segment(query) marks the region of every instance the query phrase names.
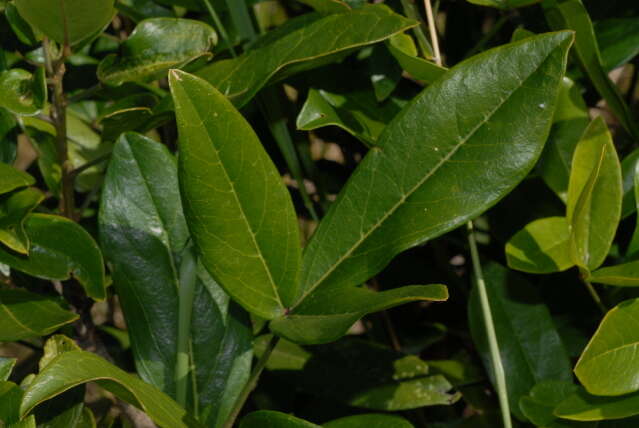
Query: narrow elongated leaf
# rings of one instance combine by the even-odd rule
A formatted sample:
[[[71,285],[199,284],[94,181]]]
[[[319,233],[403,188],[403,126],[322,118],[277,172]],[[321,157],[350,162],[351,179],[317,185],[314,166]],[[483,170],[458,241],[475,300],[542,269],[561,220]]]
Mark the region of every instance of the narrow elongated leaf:
[[[179,196],[176,161],[164,146],[138,134],[128,133],[122,136],[115,147],[105,182],[99,220],[102,245],[106,256],[111,260],[114,283],[126,318],[138,372],[147,381],[170,395],[175,393],[175,372],[177,357],[178,293],[179,283],[177,269],[180,256],[189,238]],[[225,418],[228,402],[233,402],[246,380],[251,362],[250,332],[246,313],[229,303],[229,299],[201,267],[198,272],[192,318],[191,336],[195,383],[191,387],[201,411],[214,427],[216,418]]]
[[[571,245],[573,261],[582,268],[593,270],[602,264],[610,249],[621,214],[622,194],[621,168],[611,136],[603,119],[598,116],[587,128],[574,153],[567,200],[567,218],[571,231]]]
[[[347,333],[348,329],[358,320],[367,314],[372,313],[415,301],[444,301],[448,299],[448,291],[444,285],[436,284],[423,286],[406,286],[382,292],[376,292],[363,288],[330,289],[314,293],[299,306],[294,313],[274,320],[269,324],[272,331],[297,343],[308,344],[328,343],[337,339]]]
[[[19,14],[16,7],[13,3],[7,3],[4,11],[7,21],[20,41],[28,46],[32,46],[36,44],[37,40],[31,27]]]
[[[387,127],[378,140],[378,146],[370,151],[348,182],[312,237],[304,253],[299,303],[317,290],[343,288],[361,283],[382,269],[399,252],[445,233],[479,214],[494,204],[524,178],[539,156],[549,129],[559,85],[572,37],[569,32],[541,35],[485,52],[458,65],[414,99]]]
[[[561,380],[570,381],[572,376],[568,354],[554,325],[548,309],[541,300],[533,286],[519,275],[495,263],[491,263],[484,268],[485,280],[499,344],[500,353],[506,376],[507,389],[512,413],[520,417],[524,417],[518,405],[520,398],[524,396],[539,382],[545,380]],[[469,322],[472,335],[490,377],[494,381],[489,349],[477,292],[476,287],[471,294],[469,305]]]
[[[106,295],[105,286],[105,275],[102,255],[96,243],[86,230],[76,223],[63,217],[41,214],[30,214],[26,220],[24,226],[31,245],[28,256],[21,256],[0,248],[0,262],[31,275],[48,279],[61,280],[66,280],[72,275],[83,285],[88,296],[98,300],[104,299]]]
[[[0,194],[7,193],[19,188],[29,186],[35,183],[35,179],[30,175],[22,171],[16,169],[9,165],[4,163],[0,163]]]
[[[15,251],[24,254],[28,254],[29,245],[29,241],[24,228],[24,222],[28,214],[43,200],[44,196],[40,191],[33,188],[28,188],[23,190],[15,192],[5,196],[0,197],[0,242]]]
[[[558,102],[549,137],[537,167],[546,184],[557,194],[562,201],[566,202],[573,154],[578,143],[590,121],[587,107],[578,87],[572,80],[564,77],[560,86]]]
[[[331,421],[323,425],[324,428],[413,428],[413,425],[405,419],[398,416],[386,414],[363,414],[344,417]]]
[[[575,368],[575,373],[588,392],[597,395],[607,395],[612,396],[626,394],[639,390],[639,357],[637,351],[639,347],[639,299],[631,299],[620,304],[608,312],[604,318],[582,354]]]
[[[67,41],[72,45],[82,41],[105,27],[111,19],[114,13],[114,0],[94,0],[90,2],[83,0],[62,0],[53,2],[49,0],[16,0],[15,4],[21,16],[34,27],[58,43],[63,43]]]
[[[591,273],[588,279],[592,282],[618,286],[625,286],[632,287],[639,286],[639,261],[636,261],[627,263],[598,269]]]
[[[309,422],[291,415],[276,411],[266,410],[260,410],[249,414],[242,419],[239,426],[241,428],[320,428],[320,426]]]
[[[340,57],[335,55],[348,53],[355,48],[382,41],[393,35],[418,24],[392,12],[389,7],[379,4],[365,7],[346,12],[324,16],[320,14],[307,14],[288,22],[278,29],[267,34],[250,50],[239,58],[219,61],[201,70],[197,74],[212,84],[221,92],[228,96],[236,106],[240,107],[248,102],[258,90],[272,80],[276,80],[290,74],[331,62]]]
[[[630,242],[626,251],[626,256],[630,258],[635,258],[639,252],[639,216],[637,216],[636,222],[635,229]],[[639,206],[639,161],[634,164],[633,172],[634,171],[633,181],[634,185],[633,188],[635,207]]]
[[[570,231],[568,223],[564,217],[551,217],[532,221],[510,239],[506,245],[506,255],[508,266],[513,269],[533,273],[548,273],[566,270],[574,265],[570,253]]]
[[[630,417],[639,414],[639,393],[632,394],[616,397],[608,397],[592,395],[582,388],[579,388],[578,391],[568,397],[560,403],[554,410],[554,414],[563,419],[579,421],[599,421],[611,419],[618,419]],[[603,424],[599,426],[608,426]]]
[[[637,210],[637,198],[634,196],[637,191],[635,184],[637,168],[639,164],[639,149],[637,149],[625,156],[621,162],[623,186],[622,219],[626,218]]]
[[[267,319],[271,319],[281,314],[290,305],[295,294],[301,253],[296,215],[289,195],[276,169],[248,123],[224,96],[204,80],[183,72],[171,71],[170,78],[180,135],[179,173],[182,199],[189,228],[207,269],[226,291],[250,312]]]
[[[46,86],[44,68],[40,67],[33,75],[25,70],[16,68],[6,71],[0,73],[0,106],[18,115],[33,115],[38,113],[44,108],[47,98]]]
[[[217,35],[213,28],[202,22],[188,19],[168,18],[152,18],[140,22],[130,36],[120,47],[120,55],[112,54],[103,59],[98,68],[98,78],[105,83],[116,85],[129,81],[145,81],[160,78],[169,68],[178,68],[202,56],[210,55],[210,51],[217,42]]]
[[[83,351],[71,351],[62,353],[52,361],[34,378],[25,391],[20,407],[21,417],[31,412],[33,408],[75,386],[90,382],[95,382],[121,399],[145,411],[153,421],[161,427],[167,428],[196,427],[200,426],[180,406],[167,396],[150,385],[127,373],[94,354]]]
[[[576,55],[581,65],[599,93],[606,101],[623,126],[635,139],[639,139],[639,129],[618,89],[610,79],[603,67],[598,45],[589,15],[580,0],[543,0],[543,5],[549,25],[557,30],[569,29],[576,31],[575,48]]]
[[[622,65],[632,60],[635,56],[639,54],[639,18],[635,17],[627,18],[607,19],[596,23],[595,28],[598,44],[601,50],[601,56],[603,65],[605,70],[609,71]]]
[[[48,335],[59,328],[76,320],[78,316],[72,312],[62,309],[55,300],[36,294],[17,289],[13,290],[0,289],[0,331],[0,341],[15,341],[23,339]]]
[[[577,391],[578,387],[571,382],[566,381],[548,380],[539,383],[534,386],[528,395],[521,397],[519,405],[521,411],[535,426],[552,428],[556,426],[557,417],[553,413],[556,406],[569,396]]]

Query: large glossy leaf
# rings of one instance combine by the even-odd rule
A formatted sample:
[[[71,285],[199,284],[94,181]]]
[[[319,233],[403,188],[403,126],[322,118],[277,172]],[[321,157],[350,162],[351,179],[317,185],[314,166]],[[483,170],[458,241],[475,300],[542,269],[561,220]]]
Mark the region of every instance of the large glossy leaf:
[[[58,303],[54,300],[40,295],[17,289],[11,290],[0,289],[0,324],[0,341],[12,341],[48,335],[59,328],[76,320],[78,316],[72,312],[62,309]]]
[[[413,428],[413,425],[405,419],[399,416],[384,414],[363,414],[344,417],[331,421],[323,425],[324,428]]]
[[[458,65],[414,99],[387,127],[378,140],[378,146],[369,152],[350,179],[312,237],[304,253],[301,283],[296,306],[314,293],[351,286],[363,282],[382,269],[399,252],[449,231],[479,214],[494,204],[524,178],[539,156],[549,129],[559,85],[572,37],[568,32],[541,35],[485,52]]]
[[[560,87],[558,101],[549,137],[537,167],[546,184],[566,203],[572,159],[574,151],[590,120],[585,102],[580,92],[580,88],[571,80],[565,77]]]
[[[47,95],[44,68],[41,67],[33,74],[25,70],[16,68],[6,71],[0,73],[0,106],[18,115],[33,115],[39,113],[46,104]]]
[[[178,68],[202,56],[210,55],[210,51],[217,41],[217,34],[211,27],[202,22],[188,19],[168,18],[152,18],[140,22],[127,40],[122,44],[118,55],[110,55],[103,59],[98,68],[98,78],[105,83],[118,85],[128,81],[145,81],[155,79],[162,76],[169,68]]]
[[[418,24],[392,12],[387,6],[379,4],[327,16],[319,14],[307,14],[291,21],[260,39],[253,48],[238,58],[218,61],[196,73],[207,80],[228,97],[237,107],[246,104],[258,90],[269,82],[302,70],[333,62],[338,54],[349,53],[355,48],[382,41],[393,35]]]
[[[17,255],[0,247],[0,262],[31,275],[48,279],[59,280],[67,280],[72,274],[84,287],[88,296],[98,300],[104,299],[106,295],[104,266],[100,250],[91,236],[83,227],[72,221],[62,217],[42,214],[30,214],[24,224],[25,230],[31,244],[28,256]]]
[[[443,375],[429,375],[428,365],[419,358],[394,351],[375,344],[356,339],[344,339],[331,344],[305,348],[282,339],[275,348],[267,364],[267,368],[275,374],[282,373],[281,381],[294,385],[311,394],[336,400],[352,406],[385,411],[394,411],[410,409],[426,406],[452,404],[460,398],[459,394],[451,393],[452,386]],[[269,338],[267,335],[256,339],[256,355],[261,355]]]
[[[508,266],[513,269],[533,273],[548,273],[566,270],[574,265],[570,253],[570,231],[568,223],[564,217],[550,217],[533,221],[527,225],[513,236],[508,242],[505,249]]]
[[[226,291],[249,311],[269,320],[280,315],[290,306],[295,295],[301,252],[296,217],[289,194],[272,162],[248,123],[224,96],[204,80],[183,72],[171,71],[170,78],[180,135],[179,173],[182,199],[189,228],[207,269]]]
[[[128,133],[122,136],[115,147],[105,182],[99,219],[102,245],[106,255],[112,263],[113,280],[125,314],[138,372],[147,381],[170,395],[175,393],[175,372],[177,356],[178,294],[179,283],[177,269],[181,254],[189,238],[179,196],[176,161],[164,146],[138,134]],[[246,315],[238,308],[229,303],[228,298],[202,268],[199,273],[192,315],[191,341],[192,345],[191,359],[195,370],[195,383],[190,385],[200,408],[212,427],[217,418],[223,418],[227,416],[221,408],[234,400],[246,379],[250,365],[250,332]]]
[[[114,13],[114,0],[94,0],[90,2],[83,0],[62,0],[58,1],[44,0],[16,0],[15,3],[21,16],[35,28],[59,43],[67,41],[72,45],[82,41],[105,27],[111,19]]]
[[[24,222],[28,214],[43,200],[44,196],[39,190],[32,188],[28,188],[6,195],[0,196],[0,242],[14,251],[24,254],[28,254],[29,244],[29,240],[24,228]]]
[[[484,267],[485,279],[503,366],[505,371],[508,395],[512,413],[520,417],[523,416],[518,404],[521,397],[525,396],[539,382],[545,380],[571,380],[570,363],[567,352],[555,327],[549,311],[538,295],[534,287],[519,275],[495,263],[491,263]],[[469,322],[472,335],[489,375],[494,382],[490,354],[479,301],[478,293],[475,287],[471,294],[469,306]]]
[[[242,419],[239,425],[240,428],[320,428],[320,426],[288,414],[276,411],[266,410],[260,410],[249,414]]]
[[[611,136],[603,119],[598,116],[587,128],[574,153],[569,185],[566,216],[571,230],[571,246],[573,261],[579,266],[588,270],[594,270],[602,264],[611,246],[621,214],[622,194],[621,168]]]
[[[145,411],[155,423],[164,428],[196,427],[200,426],[176,403],[157,389],[120,369],[94,354],[83,351],[72,351],[62,353],[50,362],[32,381],[26,389],[20,407],[21,417],[31,412],[33,408],[73,387],[89,382],[94,382],[111,392],[121,399]]]
[[[560,418],[578,421],[600,421],[610,419],[616,419],[627,418],[639,414],[639,393],[632,394],[616,397],[608,397],[592,395],[580,387],[577,391],[558,404],[553,413]],[[636,425],[628,425],[629,428]],[[602,427],[608,426],[601,424]]]
[[[0,163],[0,194],[10,192],[16,189],[34,184],[35,180],[32,176],[22,171],[16,169],[9,165],[4,163]]]
[[[599,93],[606,101],[625,129],[633,135],[635,139],[639,139],[639,129],[618,89],[610,79],[603,67],[598,45],[590,17],[580,0],[542,0],[547,19],[550,25],[557,30],[568,29],[576,31],[575,49],[576,55],[581,65]]]
[[[575,368],[575,373],[588,392],[597,395],[605,395],[612,396],[626,394],[639,390],[639,357],[637,351],[639,347],[639,299],[631,299],[620,304],[608,312],[582,354]]]
[[[588,279],[592,282],[618,286],[623,286],[632,287],[639,286],[639,260],[627,263],[598,269],[591,273]]]

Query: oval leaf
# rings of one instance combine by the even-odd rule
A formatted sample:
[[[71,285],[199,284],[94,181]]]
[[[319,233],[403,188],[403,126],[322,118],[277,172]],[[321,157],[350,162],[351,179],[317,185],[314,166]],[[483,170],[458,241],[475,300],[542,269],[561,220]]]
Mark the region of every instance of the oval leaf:
[[[608,254],[621,216],[622,190],[621,168],[611,136],[603,118],[597,117],[587,128],[574,153],[569,185],[566,216],[571,230],[571,246],[573,261],[579,266],[588,270],[593,270],[600,266]]]
[[[21,16],[31,25],[52,39],[61,44],[67,42],[71,45],[77,44],[105,27],[110,21],[114,13],[114,0],[65,0],[54,1],[48,0],[16,0],[15,4]]]
[[[31,214],[24,223],[26,233],[31,242],[31,246],[28,257],[18,255],[0,248],[0,262],[33,276],[54,280],[67,280],[71,273],[84,287],[88,296],[98,300],[106,298],[104,265],[101,252],[94,240],[85,229],[76,223],[63,217],[41,214]]]
[[[588,392],[597,395],[613,396],[631,393],[639,390],[639,326],[639,299],[631,299],[620,304],[608,312],[604,318],[582,354],[575,368],[575,373]]]
[[[33,115],[38,113],[44,108],[47,98],[46,86],[44,68],[39,67],[33,75],[27,71],[22,69],[13,69],[0,73],[0,107],[3,107],[18,115]]]
[[[513,236],[506,245],[506,254],[508,266],[513,269],[533,273],[549,273],[563,271],[575,265],[570,256],[570,232],[568,223],[564,217],[551,217],[533,221],[527,225]]]
[[[170,83],[175,104],[180,138],[179,171],[182,201],[191,234],[200,252],[204,265],[225,290],[249,311],[263,318],[270,319],[282,314],[291,303],[295,292],[301,251],[296,216],[290,196],[275,167],[248,123],[224,96],[203,79],[175,70],[170,73]]]
[[[140,22],[130,36],[121,46],[119,55],[109,55],[101,62],[98,68],[98,78],[107,84],[118,85],[130,81],[146,81],[160,78],[169,68],[178,68],[202,56],[210,55],[210,50],[217,42],[217,35],[213,28],[202,22],[188,19],[168,18],[152,18]]]
[[[19,188],[29,186],[35,183],[35,180],[32,176],[25,172],[18,170],[7,164],[0,162],[0,194],[7,193]]]
[[[639,414],[639,393],[632,394],[618,397],[607,397],[592,395],[587,392],[581,387],[578,391],[568,397],[557,405],[554,411],[555,416],[565,419],[579,421],[596,421],[627,418]],[[628,427],[636,426],[631,421]]]
[[[45,196],[39,190],[32,188],[28,188],[23,190],[11,193],[12,194],[0,197],[0,242],[14,251],[23,254],[27,254],[29,249],[29,240],[24,227],[24,222],[29,213],[40,204]]]

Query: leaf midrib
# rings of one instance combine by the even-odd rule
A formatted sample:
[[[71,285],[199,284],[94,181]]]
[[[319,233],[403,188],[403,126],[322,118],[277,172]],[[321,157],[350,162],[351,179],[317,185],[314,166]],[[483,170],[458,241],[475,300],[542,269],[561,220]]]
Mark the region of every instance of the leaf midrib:
[[[293,306],[293,309],[298,305],[311,293],[347,259],[355,252],[357,248],[389,218],[401,205],[448,161],[469,139],[473,137],[478,130],[489,121],[489,120],[518,90],[522,88],[524,83],[539,70],[556,48],[551,50],[539,64],[530,74],[520,81],[516,88],[506,95],[472,130],[445,156],[414,186],[395,203],[393,207],[385,214],[366,232],[356,241],[346,253],[342,256],[315,282],[306,290]],[[308,271],[310,271],[317,257],[315,257]],[[383,156],[384,153],[383,149],[377,148]]]

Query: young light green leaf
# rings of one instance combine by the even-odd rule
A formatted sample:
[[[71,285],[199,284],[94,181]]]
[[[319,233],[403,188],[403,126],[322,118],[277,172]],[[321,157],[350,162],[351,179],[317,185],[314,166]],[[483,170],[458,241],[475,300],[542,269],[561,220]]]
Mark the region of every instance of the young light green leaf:
[[[339,419],[333,420],[323,425],[323,428],[413,428],[413,425],[405,419],[399,416],[384,414],[363,414],[359,415],[356,415],[344,417]]]
[[[411,36],[405,33],[400,33],[393,36],[386,41],[386,45],[390,52],[395,58],[401,67],[414,78],[429,84],[433,83],[448,70],[418,56],[417,48]]]
[[[590,394],[613,396],[631,393],[639,390],[639,356],[637,352],[639,348],[639,299],[632,299],[621,303],[607,313],[585,349],[575,367],[575,373],[582,384]]]
[[[73,387],[89,382],[95,382],[121,399],[145,411],[155,423],[164,428],[200,427],[186,411],[171,399],[152,386],[127,373],[96,355],[85,351],[71,351],[62,353],[47,365],[33,380],[26,389],[20,407],[20,415],[23,417],[32,411],[35,407]]]
[[[567,218],[571,232],[571,250],[573,261],[579,266],[587,270],[594,270],[602,264],[607,255],[613,240],[621,214],[622,191],[621,168],[610,133],[603,119],[598,116],[587,128],[575,151],[572,163],[567,202]]]
[[[639,286],[639,260],[627,263],[598,269],[591,273],[587,280],[592,282],[625,287],[634,287]]]
[[[71,274],[85,287],[87,295],[97,300],[106,298],[104,266],[100,250],[91,236],[83,227],[68,219],[57,216],[42,214],[30,214],[24,223],[25,231],[31,243],[28,258],[0,248],[0,262],[33,276],[56,280],[67,280]]]
[[[537,165],[538,171],[545,182],[559,197],[562,201],[566,202],[573,154],[578,143],[590,121],[587,108],[579,87],[569,78],[564,77],[560,86],[558,102],[548,140]]]
[[[171,68],[179,68],[200,57],[210,55],[210,51],[217,42],[217,34],[210,26],[202,22],[188,19],[166,18],[152,18],[140,22],[130,36],[121,46],[121,51],[119,55],[112,54],[103,59],[98,68],[98,78],[107,84],[118,85],[130,81],[147,81],[159,78]]]
[[[320,426],[288,414],[276,411],[266,410],[259,410],[251,413],[247,415],[240,421],[239,428],[321,428]]]
[[[508,266],[513,269],[531,273],[549,273],[563,271],[575,265],[570,256],[570,232],[568,223],[564,217],[551,217],[532,221],[510,239],[506,245],[505,249]]]
[[[479,215],[505,195],[526,176],[540,154],[549,129],[558,89],[573,35],[567,32],[540,35],[485,52],[458,65],[415,98],[386,128],[380,137],[377,146],[369,152],[350,179],[315,232],[304,252],[301,286],[296,306],[321,289],[331,290],[357,285],[378,272],[399,252],[440,235]]]
[[[18,170],[7,164],[0,162],[0,194],[7,193],[19,188],[29,186],[34,184],[35,180],[32,176],[25,172]]]
[[[45,106],[47,99],[47,94],[44,68],[39,67],[33,75],[27,71],[22,69],[16,68],[6,71],[0,73],[0,106],[18,115],[33,115],[39,113]]]
[[[15,4],[21,16],[32,26],[60,44],[67,42],[71,45],[77,44],[101,30],[109,23],[114,14],[114,0],[94,0],[90,2],[83,0],[61,0],[53,2],[49,0],[16,0]]]
[[[528,395],[522,396],[519,402],[519,407],[524,416],[536,426],[554,428],[557,424],[557,418],[553,413],[555,408],[558,404],[578,390],[578,386],[569,381],[549,380],[538,383],[533,387]]]
[[[55,300],[19,289],[0,289],[0,325],[0,341],[14,341],[48,335],[65,325],[74,321],[79,317],[72,312],[62,309]]]
[[[567,352],[555,327],[549,311],[537,293],[534,287],[518,274],[492,262],[484,268],[485,280],[499,343],[501,358],[505,371],[508,395],[512,413],[519,417],[523,416],[518,404],[521,397],[525,396],[539,382],[545,380],[571,380],[570,361]],[[483,327],[482,315],[477,289],[473,288],[469,303],[469,323],[473,339],[491,378],[494,379],[486,333]]]
[[[39,190],[32,188],[28,188],[6,195],[0,196],[0,242],[14,251],[23,254],[28,254],[29,246],[29,240],[24,228],[24,222],[28,214],[43,201],[44,195]]]
[[[265,35],[247,52],[238,58],[218,61],[200,70],[197,74],[212,84],[238,107],[244,106],[268,81],[278,80],[288,75],[332,62],[359,47],[382,41],[395,34],[406,30],[418,24],[393,12],[385,5],[379,4],[364,7],[347,12],[323,16],[319,14],[307,14],[289,21],[281,27]]]
[[[406,286],[381,292],[374,292],[365,288],[352,288],[323,290],[313,294],[299,305],[293,314],[274,319],[269,325],[272,331],[297,343],[308,344],[328,343],[337,339],[347,333],[348,329],[358,320],[367,314],[376,312],[411,302],[418,301],[444,301],[448,299],[448,292],[446,286],[438,284],[420,286]]]
[[[136,133],[126,133],[116,143],[105,181],[99,218],[101,242],[106,255],[111,261],[114,284],[121,302],[131,338],[137,370],[143,379],[170,395],[175,395],[176,366],[178,347],[178,296],[179,284],[177,268],[189,237],[180,201],[176,162],[165,146]],[[237,396],[237,386],[242,387],[250,366],[250,331],[246,314],[229,304],[229,299],[203,269],[199,269],[192,315],[191,339],[192,345],[190,357],[194,367],[193,400],[210,421],[227,416],[221,408]]]
[[[554,411],[555,415],[560,418],[577,421],[598,421],[627,418],[639,414],[639,393],[610,397],[591,395],[587,391],[580,387],[577,391],[558,404]],[[599,426],[607,426],[603,424]]]
[[[170,82],[176,110],[180,139],[179,173],[182,199],[189,228],[207,269],[226,291],[250,312],[267,319],[272,319],[282,314],[295,297],[301,250],[296,216],[290,196],[275,167],[248,123],[226,98],[207,82],[190,74],[175,70],[170,73]]]
[[[569,29],[576,32],[575,49],[578,60],[600,95],[604,98],[625,129],[637,140],[639,140],[639,129],[618,89],[610,79],[603,67],[598,45],[590,17],[581,0],[543,0],[543,5],[547,20],[552,28],[559,30]]]

